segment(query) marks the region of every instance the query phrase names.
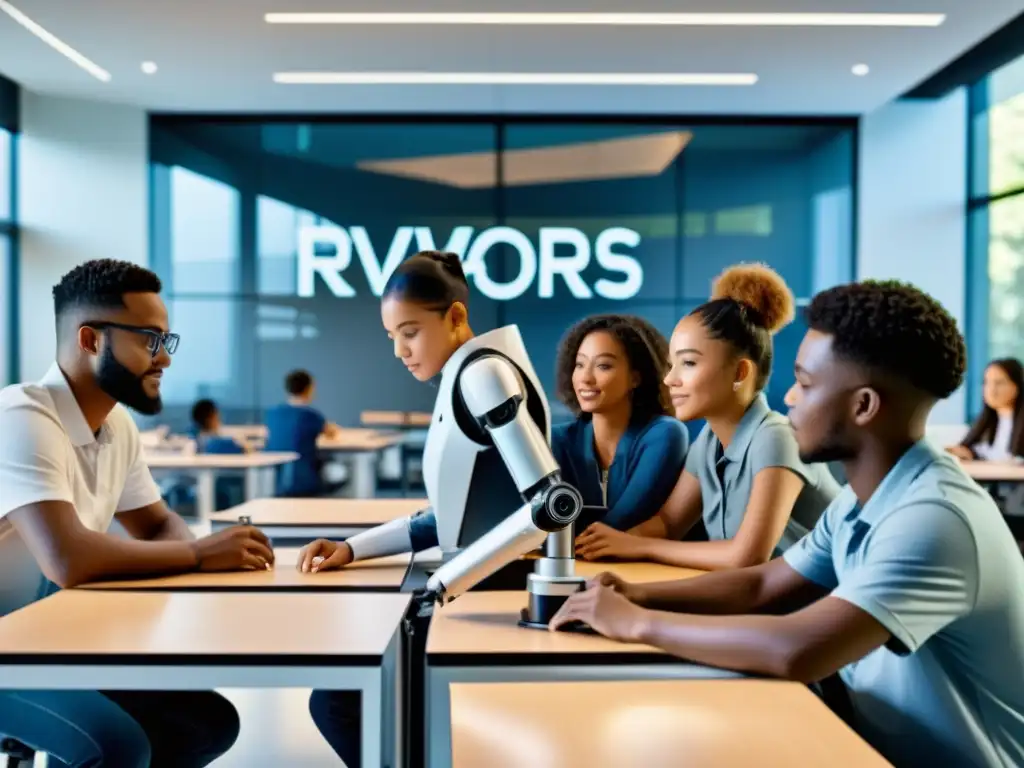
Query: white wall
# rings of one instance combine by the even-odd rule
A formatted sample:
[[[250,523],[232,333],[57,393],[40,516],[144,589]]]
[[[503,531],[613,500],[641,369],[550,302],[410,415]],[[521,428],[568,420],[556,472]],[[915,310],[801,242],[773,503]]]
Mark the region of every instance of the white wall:
[[[52,362],[55,348],[51,290],[65,272],[88,259],[115,258],[144,264],[148,262],[148,119],[141,109],[21,91],[21,129],[18,172],[19,216],[22,227],[20,250],[20,359],[22,380],[38,379]]]
[[[941,101],[896,101],[862,118],[859,153],[858,228],[858,279],[875,278],[910,281],[939,300],[957,319],[963,331],[965,327],[967,147],[966,92],[962,88]],[[964,387],[933,410],[932,423],[962,423],[966,417]]]

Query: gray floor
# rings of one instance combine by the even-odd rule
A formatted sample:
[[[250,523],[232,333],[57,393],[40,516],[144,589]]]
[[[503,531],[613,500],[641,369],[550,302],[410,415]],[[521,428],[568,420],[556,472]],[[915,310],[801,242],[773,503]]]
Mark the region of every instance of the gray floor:
[[[235,703],[241,718],[241,733],[233,749],[211,765],[215,768],[252,768],[256,766],[282,766],[308,768],[337,768],[344,765],[319,734],[308,713],[309,689],[260,690],[256,689],[228,689],[218,691]]]

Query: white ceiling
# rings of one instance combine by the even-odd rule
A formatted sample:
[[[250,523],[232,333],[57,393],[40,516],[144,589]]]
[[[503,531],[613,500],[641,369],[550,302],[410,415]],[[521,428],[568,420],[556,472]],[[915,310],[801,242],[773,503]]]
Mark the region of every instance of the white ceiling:
[[[772,0],[705,0],[702,5],[670,0],[569,0],[552,7],[549,0],[433,2],[365,0],[360,4],[342,0],[174,0],[10,0],[19,10],[113,75],[109,82],[100,82],[0,12],[0,72],[32,90],[140,105],[154,111],[243,112],[473,112],[851,115],[872,110],[921,81],[1024,10],[1024,0]],[[427,11],[829,12],[946,13],[946,22],[937,28],[635,27],[282,26],[265,24],[264,13],[278,11]],[[274,71],[345,71],[538,72],[753,72],[760,78],[753,87],[653,86],[280,85],[271,81]],[[158,63],[159,73],[147,77],[139,68],[146,59]],[[871,66],[868,77],[854,77],[849,70],[859,62]]]

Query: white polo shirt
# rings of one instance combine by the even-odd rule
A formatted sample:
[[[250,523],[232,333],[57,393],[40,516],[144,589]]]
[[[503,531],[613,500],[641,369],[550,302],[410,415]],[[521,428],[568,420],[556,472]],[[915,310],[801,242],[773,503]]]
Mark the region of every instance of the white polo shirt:
[[[96,532],[106,532],[116,513],[148,506],[161,500],[160,492],[143,460],[138,429],[128,412],[121,406],[115,407],[97,434],[93,434],[60,368],[55,363],[39,383],[12,385],[0,391],[0,593],[11,587],[12,569],[24,570],[24,546],[6,518],[7,514],[29,504],[45,501],[66,501],[74,506],[83,525]]]

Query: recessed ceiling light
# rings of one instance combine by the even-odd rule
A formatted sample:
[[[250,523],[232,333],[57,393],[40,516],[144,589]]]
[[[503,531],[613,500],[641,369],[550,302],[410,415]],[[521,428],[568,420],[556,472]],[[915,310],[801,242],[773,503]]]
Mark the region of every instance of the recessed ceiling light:
[[[96,78],[107,83],[111,78],[110,73],[61,40],[38,24],[5,0],[0,0],[0,9],[28,31]]]
[[[149,61],[146,61],[141,64],[141,68],[142,72],[148,75],[151,75],[156,73],[158,69],[157,65],[153,62]]]
[[[369,85],[408,84],[425,85],[638,85],[661,86],[750,86],[757,83],[758,75],[751,73],[522,73],[364,72],[280,72],[273,75],[274,82],[281,84],[327,85]]]
[[[866,76],[870,72],[870,68],[867,64],[859,63],[853,66],[851,70],[854,75],[859,76]]]
[[[273,24],[427,25],[578,25],[623,26],[874,26],[897,27],[936,27],[945,22],[945,14],[927,13],[657,13],[513,12],[491,13],[370,12],[366,13],[326,12],[274,12],[265,14],[265,22]]]

